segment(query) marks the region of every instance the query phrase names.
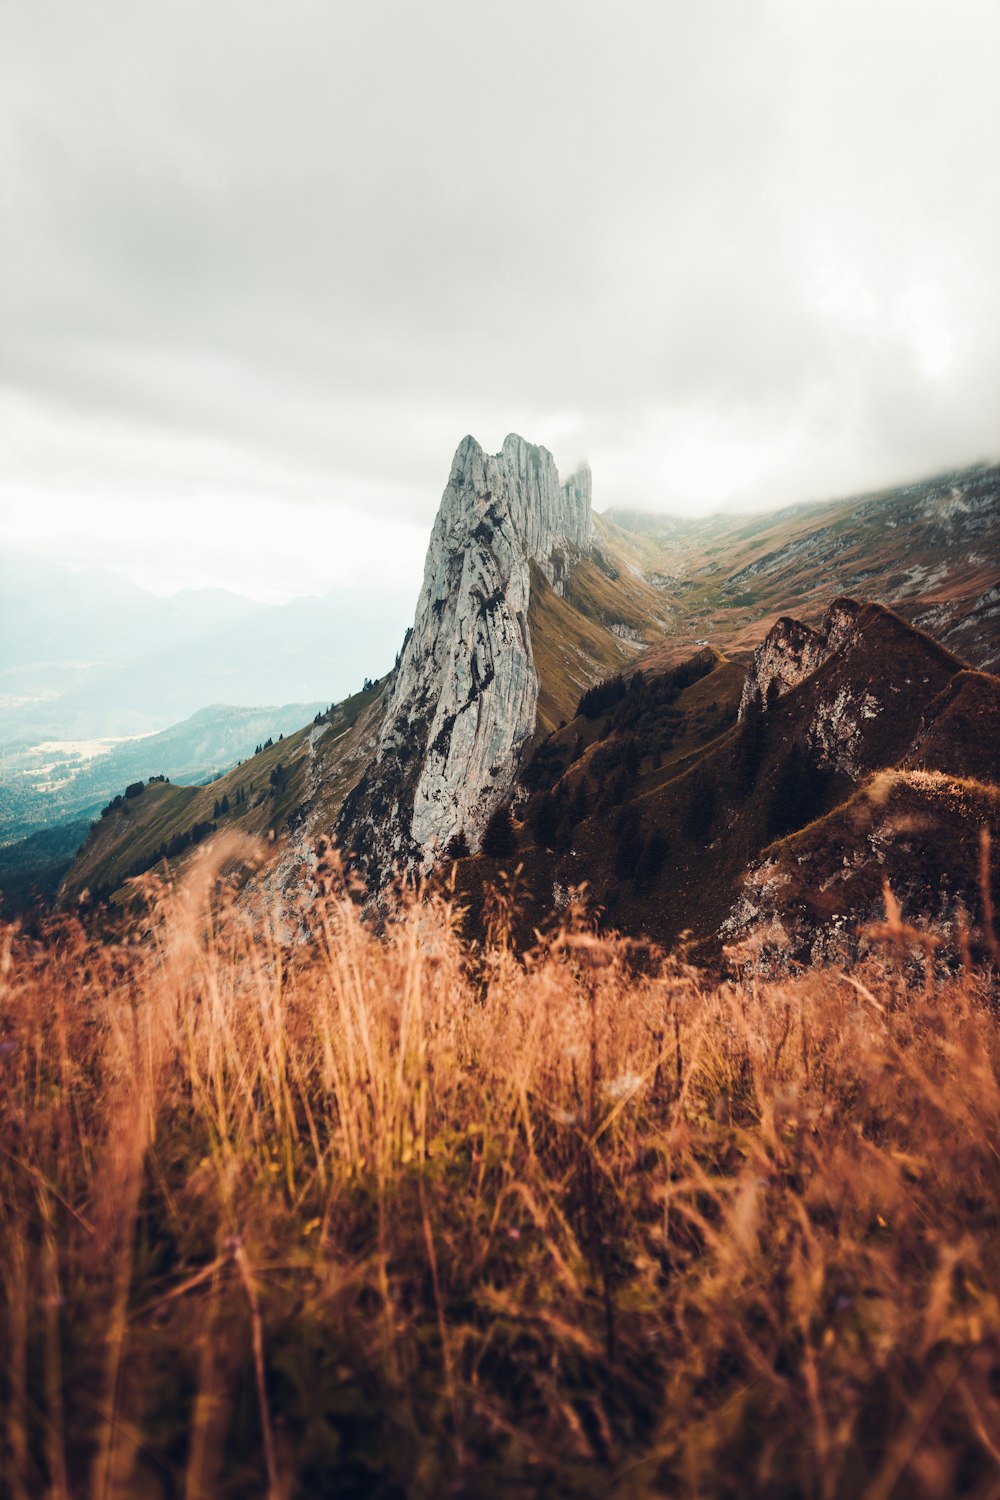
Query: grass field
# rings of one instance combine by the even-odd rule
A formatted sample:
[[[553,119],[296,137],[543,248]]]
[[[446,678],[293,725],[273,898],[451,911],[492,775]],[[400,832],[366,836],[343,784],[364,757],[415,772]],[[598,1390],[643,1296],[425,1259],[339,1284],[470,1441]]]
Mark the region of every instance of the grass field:
[[[322,897],[295,919],[310,941],[284,946],[275,916],[235,910],[215,887],[225,844],[200,848],[177,891],[149,882],[146,931],[127,943],[102,942],[67,920],[41,941],[0,928],[0,1491],[14,1499],[339,1496],[894,1497],[1000,1497],[1000,1045],[996,991],[984,970],[934,971],[890,912],[882,960],[855,972],[808,970],[786,983],[719,985],[644,947],[594,937],[580,913],[525,958],[507,945],[509,914],[497,896],[489,941],[470,949],[446,896],[406,900],[376,938],[332,867]]]

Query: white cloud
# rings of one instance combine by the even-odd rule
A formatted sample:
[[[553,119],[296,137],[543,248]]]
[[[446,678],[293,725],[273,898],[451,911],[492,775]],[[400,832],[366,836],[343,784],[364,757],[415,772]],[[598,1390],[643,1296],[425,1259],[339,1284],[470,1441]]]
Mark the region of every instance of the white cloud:
[[[414,537],[426,534],[457,442],[469,430],[493,449],[512,428],[551,447],[562,467],[591,458],[597,505],[764,505],[866,487],[999,452],[1000,103],[994,80],[1000,17],[991,0],[760,0],[709,0],[698,6],[570,0],[470,6],[463,0],[333,7],[309,1],[222,0],[136,7],[131,0],[97,0],[87,7],[41,0],[7,10],[0,90],[0,177],[6,226],[0,310],[4,390],[0,536],[55,548],[33,510],[59,516],[79,553],[105,550],[136,573],[251,580],[255,589],[304,589],[353,567],[413,572]],[[195,527],[200,548],[166,547],[162,537]],[[253,560],[258,531],[271,549]]]

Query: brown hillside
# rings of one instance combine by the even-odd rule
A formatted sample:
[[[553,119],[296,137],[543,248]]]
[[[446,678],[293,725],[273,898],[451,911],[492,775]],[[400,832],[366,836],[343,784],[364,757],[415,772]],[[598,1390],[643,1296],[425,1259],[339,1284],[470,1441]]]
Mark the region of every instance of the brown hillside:
[[[897,764],[906,756],[920,728],[925,710],[956,674],[967,666],[960,658],[883,606],[869,601],[859,611],[851,634],[845,644],[789,694],[797,721],[815,738],[821,758],[831,767],[856,779],[864,773]]]
[[[964,670],[955,674],[927,709],[922,726],[906,764],[918,769],[941,770],[995,784],[1000,782],[1000,679],[991,674]]]
[[[608,922],[628,932],[646,934],[669,946],[689,931],[697,956],[717,953],[722,929],[737,899],[744,874],[769,846],[838,811],[873,772],[906,766],[935,714],[939,725],[932,743],[943,770],[965,775],[959,715],[995,700],[990,678],[969,672],[959,658],[879,604],[852,606],[854,622],[846,640],[824,663],[755,718],[733,723],[744,671],[710,648],[690,657],[685,671],[695,680],[678,682],[670,672],[637,672],[593,715],[581,714],[539,746],[523,777],[527,796],[518,830],[525,935],[546,918],[568,889],[585,881]],[[964,891],[974,875],[967,828],[953,869],[947,841],[927,845],[926,860],[937,849],[936,883]],[[496,874],[492,862],[465,861],[461,877],[468,890]],[[851,858],[872,860],[871,852],[859,845]],[[953,704],[947,716],[932,707]],[[882,889],[876,861],[875,890]]]
[[[597,619],[588,616],[572,601],[557,594],[537,566],[532,564],[528,622],[535,665],[539,677],[538,728],[540,735],[550,733],[574,716],[581,693],[595,681],[621,670],[634,659],[641,646],[617,637]]]
[[[981,668],[1000,665],[1000,533],[1000,467],[979,467],[860,497],[792,507],[763,516],[717,515],[696,521],[612,511],[603,520],[634,540],[645,570],[662,581],[676,607],[670,634],[685,646],[704,638],[732,653],[753,648],[780,615],[791,613],[808,623],[817,623],[833,592],[877,599]]]
[[[916,929],[957,953],[962,945],[960,926],[965,924],[978,957],[989,957],[989,925],[985,919],[981,878],[981,838],[985,829],[995,840],[1000,832],[1000,790],[995,786],[937,771],[891,771],[880,773],[827,816],[765,849],[760,865],[748,875],[723,935],[747,946],[758,961],[813,963],[844,960],[873,944],[865,929],[882,921],[886,910],[885,885],[899,904],[902,918],[915,931],[898,939],[902,947],[920,951]],[[1000,873],[993,867],[992,901],[1000,897]]]

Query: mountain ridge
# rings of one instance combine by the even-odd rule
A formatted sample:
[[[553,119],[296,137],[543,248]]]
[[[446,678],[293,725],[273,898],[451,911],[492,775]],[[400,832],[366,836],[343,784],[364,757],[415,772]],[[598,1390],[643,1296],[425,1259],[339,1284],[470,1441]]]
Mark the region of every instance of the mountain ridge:
[[[834,592],[868,598],[887,605],[980,668],[1000,665],[1000,570],[997,559],[996,515],[1000,506],[1000,466],[992,464],[952,471],[898,488],[825,502],[802,504],[757,516],[722,515],[684,523],[675,518],[653,518],[633,535],[648,570],[671,591],[678,605],[674,631],[689,641],[703,636],[728,649],[752,649],[778,616],[791,613],[812,626],[820,619]],[[604,517],[612,527],[619,512],[611,511]]]
[[[920,775],[968,773],[987,790],[997,779],[995,740],[970,758],[956,746],[964,725],[993,721],[997,679],[912,622],[971,589],[1000,590],[993,540],[990,484],[1000,496],[1000,470],[976,470],[818,515],[811,531],[803,507],[788,516],[741,522],[742,538],[710,557],[693,543],[629,532],[592,512],[589,470],[561,482],[550,453],[512,434],[494,456],[466,437],[456,451],[431,537],[414,621],[389,675],[254,762],[251,803],[226,814],[235,827],[276,839],[273,852],[250,885],[273,894],[307,892],[322,844],[332,836],[375,894],[397,875],[425,874],[458,858],[459,889],[474,913],[500,865],[478,849],[493,813],[508,820],[506,866],[523,865],[524,939],[583,880],[607,922],[670,944],[688,930],[701,957],[718,956],[722,942],[757,946],[766,918],[737,917],[743,881],[811,823],[857,801],[858,786],[891,772],[899,798],[922,798]],[[240,781],[230,773],[164,822],[168,792],[143,803],[156,816],[144,832],[142,808],[127,808],[123,824],[97,830],[63,890],[66,899],[146,867],[187,822],[209,821],[210,792],[232,804]],[[857,577],[859,546],[876,538],[882,572],[895,546],[891,576],[906,579],[906,617],[879,599],[848,594],[838,585]],[[1000,612],[984,609],[975,626],[980,658],[991,661],[1000,647]],[[959,890],[973,910],[970,825],[962,824]],[[749,579],[764,579],[758,598],[729,610],[725,598]],[[994,801],[975,798],[976,815],[992,827]],[[920,561],[932,540],[939,550],[935,571]],[[934,823],[933,798],[912,815]],[[860,514],[861,538],[847,524]]]

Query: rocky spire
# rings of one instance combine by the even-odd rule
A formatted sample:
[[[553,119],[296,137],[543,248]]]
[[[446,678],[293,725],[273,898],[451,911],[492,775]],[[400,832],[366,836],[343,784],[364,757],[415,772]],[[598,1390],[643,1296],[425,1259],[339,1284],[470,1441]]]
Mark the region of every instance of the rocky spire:
[[[405,868],[433,854],[462,829],[475,850],[488,817],[510,789],[524,745],[534,731],[538,688],[528,624],[531,562],[536,564],[560,593],[575,559],[589,544],[591,525],[590,469],[582,468],[562,486],[551,453],[511,434],[497,455],[487,455],[471,436],[458,446],[431,536],[414,624],[389,688],[385,717],[371,767],[346,802],[337,828],[342,843],[355,852],[371,883],[380,883],[393,868]]]
[[[757,693],[765,703],[771,683],[776,683],[779,696],[783,696],[825,662],[847,639],[854,627],[861,606],[851,599],[837,598],[831,605],[817,630],[791,617],[780,616],[757,648],[744,684],[739,713],[742,717],[751,698]]]

